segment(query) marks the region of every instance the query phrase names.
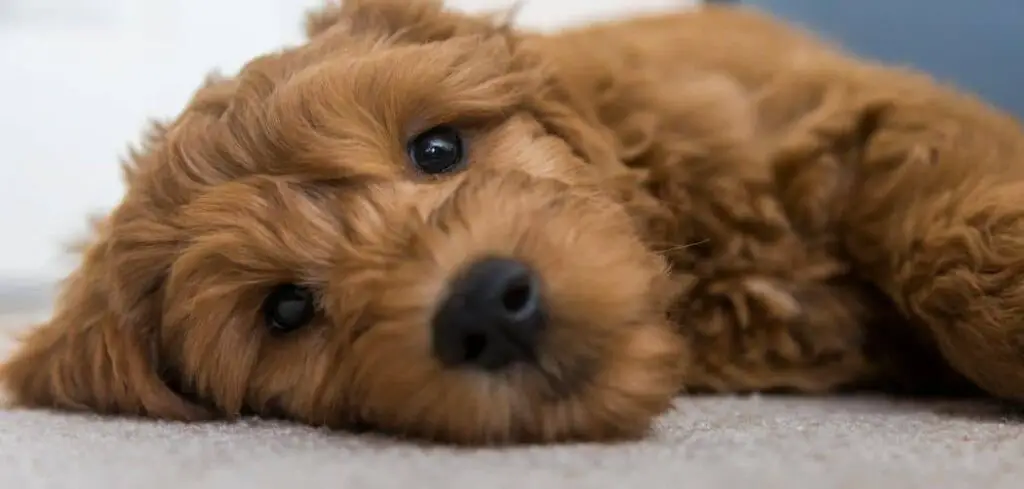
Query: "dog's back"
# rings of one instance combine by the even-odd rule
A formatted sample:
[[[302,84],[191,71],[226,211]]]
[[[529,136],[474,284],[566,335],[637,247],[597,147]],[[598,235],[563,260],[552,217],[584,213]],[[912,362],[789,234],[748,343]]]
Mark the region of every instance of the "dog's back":
[[[853,275],[888,296],[898,314],[908,319],[953,367],[990,392],[1005,397],[1024,398],[1017,324],[1019,270],[1024,250],[1021,211],[1024,207],[1024,131],[1016,119],[973,95],[914,70],[861,59],[803,29],[752,9],[709,6],[676,14],[605,23],[571,31],[540,41],[569,85],[599,101],[610,80],[636,79],[635,88],[662,93],[661,105],[683,107],[703,99],[703,118],[720,120],[718,131],[733,131],[728,137],[693,130],[702,115],[691,108],[688,116],[671,122],[681,127],[674,136],[686,144],[717,139],[730,142],[704,152],[721,167],[725,155],[746,150],[742,165],[716,170],[771,186],[789,221],[807,246],[822,246],[852,269]],[[882,336],[891,338],[898,325],[882,324]]]

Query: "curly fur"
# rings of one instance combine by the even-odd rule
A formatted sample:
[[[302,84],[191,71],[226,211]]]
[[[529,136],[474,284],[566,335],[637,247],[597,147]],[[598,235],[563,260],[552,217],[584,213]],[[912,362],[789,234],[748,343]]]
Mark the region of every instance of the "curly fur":
[[[309,15],[307,44],[252,60],[236,77],[210,77],[176,120],[155,126],[124,168],[128,190],[121,204],[100,222],[50,321],[33,330],[0,373],[16,404],[191,421],[259,414],[347,430],[361,427],[441,441],[471,444],[623,439],[641,436],[678,392],[792,391],[822,393],[862,387],[917,392],[981,391],[1007,400],[1024,401],[1024,134],[1016,121],[975,99],[917,73],[859,60],[765,14],[723,6],[602,23],[546,36],[513,28],[503,19],[455,13],[430,0],[349,0]],[[541,273],[555,326],[545,340],[537,367],[490,374],[442,368],[429,354],[426,323],[450,277],[476,255],[514,255]],[[470,134],[470,167],[446,178],[419,177],[405,161],[405,140],[438,123],[455,124]],[[290,337],[273,337],[262,328],[259,307],[268,290],[280,282],[300,282],[318,290],[317,324]]]

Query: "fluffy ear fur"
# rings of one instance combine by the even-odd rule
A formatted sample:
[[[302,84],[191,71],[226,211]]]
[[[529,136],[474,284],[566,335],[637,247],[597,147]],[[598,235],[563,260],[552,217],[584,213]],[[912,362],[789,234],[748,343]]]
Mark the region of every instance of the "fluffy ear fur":
[[[574,93],[556,71],[545,65],[544,53],[533,50],[529,41],[533,34],[513,30],[512,24],[518,3],[506,10],[490,15],[472,15],[446,9],[441,0],[342,0],[307,15],[306,34],[312,38],[335,29],[342,30],[350,35],[385,38],[393,42],[422,43],[437,42],[461,36],[500,37],[505,39],[515,54],[517,68],[536,71],[543,79],[542,89],[536,92],[531,111],[551,133],[560,137],[589,162],[613,173],[625,172],[625,168],[620,162],[612,135],[601,125],[592,102],[588,102],[583,94]]]
[[[120,294],[113,270],[115,248],[101,228],[98,242],[84,249],[81,265],[65,282],[54,313],[50,321],[30,331],[12,357],[0,367],[0,379],[15,406],[65,409],[147,416],[178,420],[199,420],[207,417],[204,410],[187,402],[164,383],[159,368],[158,342],[159,299],[152,289],[130,294]],[[133,301],[125,308],[126,300]]]

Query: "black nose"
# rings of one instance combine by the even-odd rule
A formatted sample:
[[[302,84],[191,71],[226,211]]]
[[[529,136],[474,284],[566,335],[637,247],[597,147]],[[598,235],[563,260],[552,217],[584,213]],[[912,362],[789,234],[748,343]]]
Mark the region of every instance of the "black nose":
[[[433,324],[433,347],[435,356],[446,366],[472,366],[494,371],[517,362],[533,360],[538,338],[544,326],[545,320],[538,279],[529,267],[518,261],[498,258],[489,258],[474,263],[452,282],[449,294],[436,313]]]

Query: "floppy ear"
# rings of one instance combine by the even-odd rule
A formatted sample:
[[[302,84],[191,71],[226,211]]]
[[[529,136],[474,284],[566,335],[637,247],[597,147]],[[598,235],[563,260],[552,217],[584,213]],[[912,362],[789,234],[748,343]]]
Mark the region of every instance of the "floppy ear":
[[[308,14],[306,30],[309,37],[328,35],[336,29],[347,34],[362,37],[378,37],[396,43],[419,43],[436,42],[462,36],[486,38],[500,37],[505,41],[513,55],[512,69],[533,74],[526,78],[537,85],[530,89],[526,108],[544,127],[547,132],[562,139],[579,155],[608,178],[608,185],[621,191],[623,200],[646,213],[646,208],[655,206],[652,197],[638,191],[637,181],[644,180],[646,173],[628,168],[622,161],[632,149],[621,145],[613,129],[603,125],[599,112],[598,101],[591,87],[575,86],[581,82],[592,84],[594,79],[570,80],[560,74],[556,62],[542,48],[538,50],[529,41],[534,34],[518,31],[511,25],[520,3],[512,3],[511,8],[488,15],[474,15],[446,9],[441,0],[342,0]],[[613,89],[622,89],[620,80],[608,80]]]
[[[80,410],[111,414],[139,415],[178,420],[198,420],[207,417],[202,409],[186,401],[165,384],[159,370],[157,339],[159,332],[159,298],[153,290],[147,290],[145,281],[131,284],[140,288],[129,293],[118,292],[115,255],[122,253],[100,226],[98,241],[84,249],[81,265],[65,282],[51,320],[28,333],[9,360],[0,367],[0,381],[6,388],[14,405],[26,407]],[[128,259],[121,264],[140,265]]]
[[[312,38],[337,28],[351,35],[387,38],[393,42],[407,42],[424,43],[441,41],[461,36],[503,37],[515,53],[517,69],[534,71],[542,80],[542,89],[532,93],[531,110],[540,122],[552,133],[560,137],[589,162],[610,172],[619,173],[625,170],[618,157],[613,135],[600,123],[593,100],[589,100],[557,76],[557,71],[546,72],[544,53],[520,46],[523,38],[530,37],[513,30],[511,23],[520,3],[513,3],[510,8],[490,15],[474,15],[446,9],[441,0],[340,0],[307,15],[306,32]]]

